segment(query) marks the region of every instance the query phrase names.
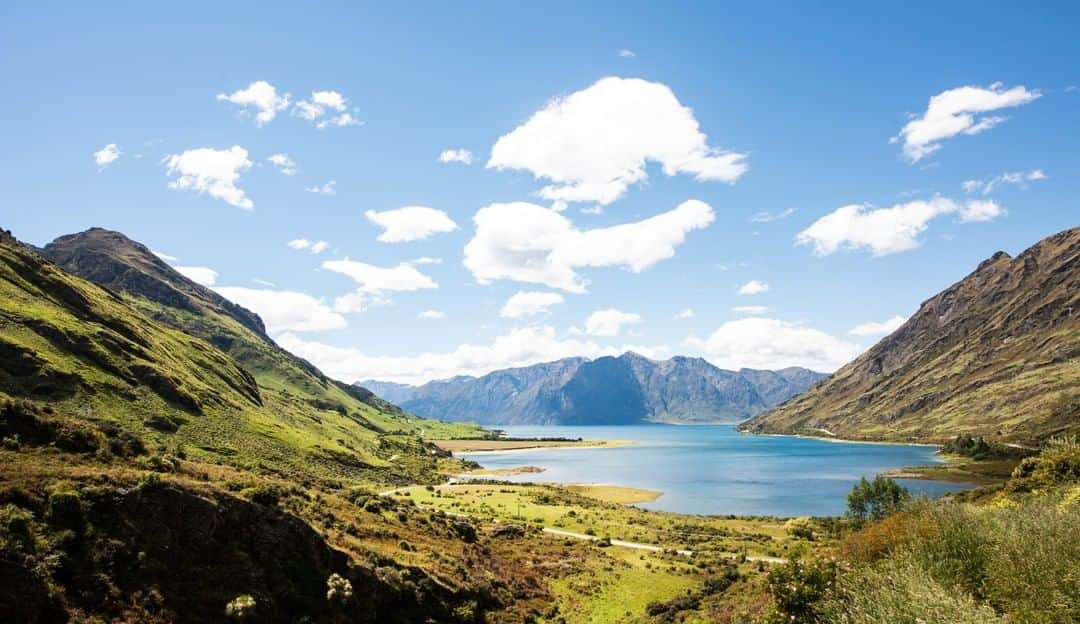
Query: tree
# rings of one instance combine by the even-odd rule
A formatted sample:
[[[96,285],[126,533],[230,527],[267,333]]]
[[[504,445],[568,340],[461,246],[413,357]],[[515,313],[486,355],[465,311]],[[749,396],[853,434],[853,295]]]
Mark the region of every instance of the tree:
[[[871,482],[863,477],[853,487],[847,498],[847,516],[858,522],[870,520],[879,520],[901,509],[911,497],[908,490],[891,479],[878,474]]]

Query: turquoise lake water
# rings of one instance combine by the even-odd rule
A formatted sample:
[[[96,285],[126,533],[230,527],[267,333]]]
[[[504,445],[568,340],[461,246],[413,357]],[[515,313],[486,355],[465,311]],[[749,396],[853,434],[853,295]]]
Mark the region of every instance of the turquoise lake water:
[[[648,425],[640,426],[576,427],[502,427],[510,437],[562,437],[601,440],[634,440],[634,445],[610,448],[584,449],[548,449],[487,453],[462,453],[457,456],[479,462],[486,468],[505,468],[528,465],[544,468],[545,472],[504,478],[515,481],[578,483],[600,483],[645,488],[665,492],[656,502],[638,505],[643,508],[685,513],[790,516],[816,516],[839,515],[845,511],[847,493],[861,476],[870,477],[893,468],[938,463],[934,447],[835,442],[797,437],[744,435],[736,432],[733,425],[697,426]],[[914,492],[934,496],[968,487],[962,484],[903,479],[897,480]]]

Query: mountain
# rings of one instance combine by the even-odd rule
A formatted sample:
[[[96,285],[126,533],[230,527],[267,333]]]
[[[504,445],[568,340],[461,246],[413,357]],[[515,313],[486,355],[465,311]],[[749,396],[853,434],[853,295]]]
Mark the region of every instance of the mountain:
[[[42,400],[60,412],[92,421],[114,423],[158,445],[205,460],[369,481],[394,481],[434,473],[435,458],[416,436],[421,430],[451,435],[480,430],[418,420],[365,390],[330,380],[311,364],[280,349],[265,333],[259,316],[186,279],[142,246],[116,232],[95,229],[61,238],[37,252],[6,234],[0,238],[0,398]]]
[[[1080,230],[1076,227],[1044,239],[1014,258],[1000,251],[981,263],[973,273],[930,299],[900,328],[808,392],[743,424],[743,430],[764,433],[827,432],[849,439],[942,441],[962,433],[1003,440],[1037,442],[1053,434],[1080,428]]]
[[[629,351],[618,357],[571,358],[525,367],[496,371],[480,377],[460,376],[416,386],[368,380],[359,384],[415,414],[452,421],[475,421],[484,424],[562,424],[566,425],[625,424],[648,422],[702,423],[707,422],[737,422],[778,404],[807,389],[826,375],[799,368],[768,371],[745,369],[736,372],[719,369],[700,358],[676,357],[658,362]]]

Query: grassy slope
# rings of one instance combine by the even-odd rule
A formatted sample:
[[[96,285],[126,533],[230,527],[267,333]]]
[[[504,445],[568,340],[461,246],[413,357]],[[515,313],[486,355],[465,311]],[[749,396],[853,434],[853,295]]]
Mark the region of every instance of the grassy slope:
[[[769,433],[806,433],[816,436],[823,428],[840,437],[856,439],[941,442],[961,433],[1031,443],[1080,427],[1080,318],[1075,311],[1080,305],[1080,228],[1049,237],[1014,259],[1004,254],[995,255],[965,279],[927,301],[904,326],[809,391],[743,425],[746,430]]]
[[[151,317],[153,303],[116,294],[64,272],[20,246],[0,242],[0,348],[6,353],[0,395],[47,400],[63,411],[89,418],[115,421],[148,438],[185,449],[196,457],[279,470],[303,470],[319,475],[358,480],[401,481],[417,478],[433,479],[436,462],[418,440],[418,432],[445,427],[361,401],[333,383],[319,384],[314,376],[287,365],[275,370],[271,364],[285,360],[269,342],[250,340],[251,348],[263,349],[267,356],[248,360],[267,365],[252,376],[231,357],[210,343]],[[190,315],[189,323],[203,322],[239,334],[251,331],[226,315],[204,316]],[[471,429],[455,425],[446,434]]]

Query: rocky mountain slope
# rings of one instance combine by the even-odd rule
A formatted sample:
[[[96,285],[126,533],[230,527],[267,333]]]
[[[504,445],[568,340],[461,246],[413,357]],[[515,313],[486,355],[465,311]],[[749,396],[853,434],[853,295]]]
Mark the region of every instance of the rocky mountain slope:
[[[421,430],[455,435],[464,425],[447,426],[414,418],[363,390],[330,381],[312,366],[280,349],[263,332],[258,315],[232,304],[175,272],[142,246],[112,232],[93,230],[46,247],[40,254],[7,235],[0,237],[0,398],[43,400],[60,411],[95,422],[113,422],[143,437],[203,459],[375,481],[413,480],[422,473],[434,479],[435,459],[415,435]],[[100,286],[65,270],[42,255],[102,282]]]
[[[979,265],[973,273],[925,302],[906,323],[868,351],[805,394],[742,425],[745,431],[776,433],[807,432],[865,439],[941,441],[962,433],[1006,440],[1037,442],[1053,434],[1080,428],[1080,227],[1048,237],[1014,258],[1000,251]]]
[[[594,360],[571,358],[525,367],[496,371],[478,378],[465,376],[413,386],[368,380],[359,384],[417,415],[454,421],[475,421],[484,424],[553,424],[582,425],[663,422],[691,423],[740,421],[801,393],[825,375],[804,369],[792,368],[775,371],[742,370],[726,372],[699,358],[677,357],[658,362],[630,352],[617,357],[602,357]]]

